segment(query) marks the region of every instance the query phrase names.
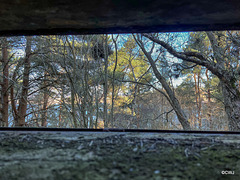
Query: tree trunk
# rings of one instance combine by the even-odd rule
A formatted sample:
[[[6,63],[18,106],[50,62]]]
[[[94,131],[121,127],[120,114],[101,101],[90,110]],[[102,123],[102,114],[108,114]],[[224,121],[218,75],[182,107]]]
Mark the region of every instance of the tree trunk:
[[[220,84],[222,87],[222,91],[224,99],[224,101],[225,111],[228,117],[228,124],[229,130],[234,131],[239,131],[240,129],[240,93],[237,87],[236,88],[237,80],[237,74],[232,73],[232,69],[231,71],[227,71],[227,69],[225,66],[224,53],[223,48],[220,42],[221,42],[218,35],[218,41],[212,32],[207,32],[208,37],[211,43],[212,48],[214,53],[214,56],[216,60],[218,65],[218,69],[222,69],[221,74],[223,75],[218,77],[220,80]]]
[[[27,100],[28,96],[29,76],[30,68],[30,63],[31,45],[32,37],[28,36],[26,38],[26,47],[25,52],[26,54],[24,60],[24,64],[23,81],[22,88],[21,97],[19,101],[18,113],[18,117],[17,126],[25,126],[25,119],[27,108],[27,104],[28,104]]]
[[[201,109],[202,105],[201,99],[200,84],[200,72],[196,72],[198,73],[194,73],[195,90],[195,94],[197,109],[197,117],[198,123],[198,127],[201,131],[202,125]],[[201,71],[201,66],[200,69]]]
[[[236,89],[234,88],[230,89],[228,85],[227,85],[222,82],[220,82],[222,86],[222,90],[224,98],[224,104],[226,113],[228,117],[228,122],[229,130],[234,131],[239,131],[240,129],[240,97],[239,95],[237,96],[232,93],[233,91],[234,93]]]
[[[58,120],[59,118],[58,122],[59,120],[58,127],[63,127],[64,126],[63,117],[62,119],[63,114],[63,110],[65,95],[65,88],[63,84],[61,84],[61,96],[59,106],[59,111]]]
[[[2,55],[2,60],[3,74],[2,89],[1,93],[2,101],[1,113],[2,111],[2,123],[0,123],[0,126],[8,127],[8,112],[9,96],[8,87],[9,83],[8,78],[9,74],[8,57],[8,50],[7,48],[8,44],[6,36],[3,40]]]
[[[212,116],[211,101],[211,96],[210,87],[208,87],[207,92],[208,105],[207,103],[208,110],[207,113],[207,118],[209,122],[209,126],[210,130],[213,130],[213,126],[212,117],[210,116]],[[206,74],[205,72],[207,79],[207,81],[209,84],[209,80],[208,69],[206,69]]]
[[[98,127],[98,123],[99,113],[99,98],[96,86],[95,89],[95,97],[96,111],[96,116],[95,125],[95,129],[99,128]]]
[[[47,72],[44,72],[44,80],[43,84],[44,88],[43,101],[42,116],[42,120],[41,125],[43,127],[47,127],[47,111],[48,97],[49,99],[47,88],[47,84],[46,82],[47,78],[46,80],[47,76]]]
[[[205,67],[215,75],[218,77],[221,83],[224,99],[224,104],[226,113],[228,117],[229,126],[229,130],[233,130],[240,131],[240,91],[235,87],[240,73],[240,68],[234,69],[230,68],[230,70],[225,67],[226,60],[225,62],[226,57],[224,54],[224,46],[220,43],[221,39],[217,39],[215,33],[211,32],[206,32],[212,48],[213,53],[214,61],[210,61],[206,55],[200,53],[194,52],[177,52],[173,47],[157,38],[153,36],[146,34],[142,34],[146,37],[153,41],[165,48],[169,53],[176,57],[185,61],[191,62]],[[223,37],[225,36],[223,33]]]
[[[113,38],[113,34],[112,36],[112,39],[114,44],[115,52],[115,63],[113,71],[112,87],[112,100],[111,115],[111,124],[113,128],[114,126],[114,110],[115,94],[115,73],[117,68],[118,62],[118,54],[117,45],[117,41],[118,35],[116,39]]]
[[[152,58],[150,54],[150,53],[147,52],[143,45],[142,41],[138,40],[134,37],[136,41],[144,53],[148,60],[151,66],[156,77],[159,81],[165,90],[168,95],[169,98],[168,99],[176,114],[178,118],[178,119],[182,126],[184,130],[191,130],[190,123],[189,123],[186,115],[182,109],[180,104],[177,98],[176,97],[174,92],[169,85],[166,80],[161,74],[158,70],[155,62]]]
[[[78,125],[77,124],[76,114],[75,105],[75,91],[76,75],[76,62],[75,45],[74,36],[72,36],[72,45],[69,41],[67,36],[66,39],[66,40],[72,52],[73,58],[73,64],[72,81],[69,83],[71,83],[70,88],[71,86],[71,104],[72,112],[71,112],[73,120],[74,127],[77,128]]]
[[[104,127],[107,128],[108,128],[108,114],[107,101],[108,85],[108,70],[107,72],[108,66],[108,47],[107,40],[107,36],[106,34],[104,45],[104,63],[105,61],[104,66],[105,64],[104,71],[104,87],[103,85],[104,89]]]

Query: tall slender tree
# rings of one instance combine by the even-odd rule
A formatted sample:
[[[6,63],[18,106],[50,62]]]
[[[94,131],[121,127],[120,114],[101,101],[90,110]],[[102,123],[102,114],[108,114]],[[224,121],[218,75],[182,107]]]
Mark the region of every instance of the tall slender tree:
[[[169,102],[173,108],[184,130],[190,130],[191,128],[186,115],[181,106],[176,96],[174,91],[169,85],[164,77],[160,72],[157,67],[156,64],[151,55],[151,53],[152,49],[150,52],[147,52],[146,48],[145,48],[143,43],[139,35],[136,37],[134,36],[137,43],[147,58],[151,66],[156,77],[159,81],[165,90],[167,94],[167,98],[169,101]]]

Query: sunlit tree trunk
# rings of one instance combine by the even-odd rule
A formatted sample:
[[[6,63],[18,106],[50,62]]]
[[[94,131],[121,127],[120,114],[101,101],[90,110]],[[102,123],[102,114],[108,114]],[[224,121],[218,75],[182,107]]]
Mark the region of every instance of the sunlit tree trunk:
[[[213,130],[212,114],[211,101],[211,96],[210,87],[208,87],[207,90],[207,109],[208,107],[207,117],[209,124],[210,131],[211,130]],[[208,70],[207,68],[205,73],[207,78],[207,82],[209,83],[209,79]]]

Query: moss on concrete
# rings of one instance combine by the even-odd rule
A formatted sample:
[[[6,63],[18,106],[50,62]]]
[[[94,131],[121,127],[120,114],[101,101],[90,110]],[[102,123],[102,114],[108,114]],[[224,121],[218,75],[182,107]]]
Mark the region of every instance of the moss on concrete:
[[[155,179],[239,179],[240,175],[240,143],[237,135],[225,136],[213,135],[209,136],[178,134],[160,134],[148,133],[144,134],[132,133],[91,133],[87,132],[79,133],[26,133],[6,132],[0,134],[0,169],[1,179],[59,179],[70,179],[95,179],[99,180],[104,179],[139,179],[137,180]],[[221,175],[222,170],[227,170],[234,171],[234,175]]]

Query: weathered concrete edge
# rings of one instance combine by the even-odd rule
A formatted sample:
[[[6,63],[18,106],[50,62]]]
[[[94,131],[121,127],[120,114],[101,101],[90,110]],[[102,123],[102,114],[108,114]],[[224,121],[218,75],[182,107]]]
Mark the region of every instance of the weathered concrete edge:
[[[183,140],[210,140],[213,142],[220,142],[230,144],[234,143],[235,144],[239,144],[240,146],[240,135],[236,134],[199,134],[177,133],[154,133],[132,132],[72,132],[64,131],[60,132],[52,131],[43,132],[31,131],[25,132],[27,131],[0,131],[0,136],[3,135],[9,135],[9,137],[21,135],[36,135],[41,138],[44,139],[49,139],[54,140],[52,139],[71,140],[76,140],[76,141],[80,138],[91,140],[92,139],[93,140],[99,138],[105,138],[113,136],[123,136],[127,138],[151,139],[158,139],[169,140],[169,139],[185,141]]]

